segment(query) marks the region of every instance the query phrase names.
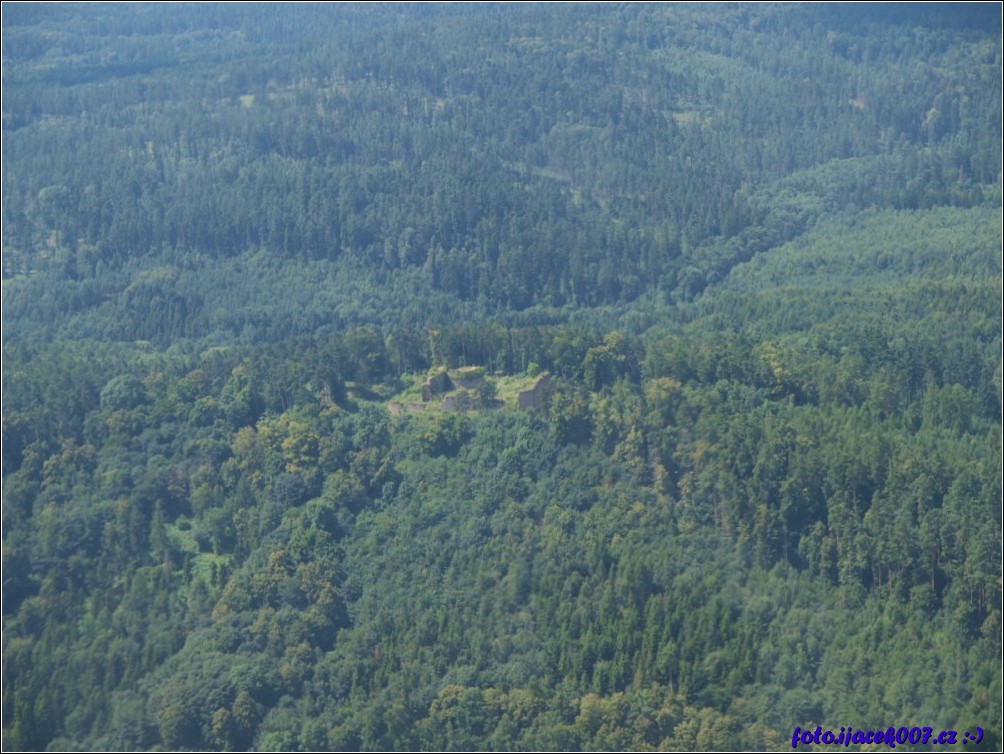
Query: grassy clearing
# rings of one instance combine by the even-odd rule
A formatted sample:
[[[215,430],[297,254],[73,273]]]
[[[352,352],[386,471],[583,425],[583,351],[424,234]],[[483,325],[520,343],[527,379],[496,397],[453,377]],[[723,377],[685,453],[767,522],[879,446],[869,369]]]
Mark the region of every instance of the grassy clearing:
[[[495,387],[495,398],[503,402],[505,409],[514,410],[518,409],[518,396],[520,392],[531,389],[539,379],[539,375],[530,376],[525,374],[518,375],[485,376],[485,381]],[[406,374],[401,377],[401,383],[405,386],[401,391],[387,399],[387,404],[422,404],[422,385],[426,382],[426,374]],[[451,380],[484,370],[479,367],[469,367],[450,371]],[[444,394],[423,405],[423,411],[442,411],[441,405]]]

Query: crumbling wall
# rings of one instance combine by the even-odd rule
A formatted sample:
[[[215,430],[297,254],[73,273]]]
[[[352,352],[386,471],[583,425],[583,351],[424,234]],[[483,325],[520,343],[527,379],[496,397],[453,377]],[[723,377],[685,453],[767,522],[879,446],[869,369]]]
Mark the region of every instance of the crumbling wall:
[[[533,410],[547,405],[551,384],[551,378],[549,373],[545,372],[538,379],[534,386],[528,390],[520,391],[518,395],[517,404],[519,410]]]
[[[449,392],[455,388],[446,370],[445,369],[429,376],[421,389],[423,402],[431,402],[435,396]]]

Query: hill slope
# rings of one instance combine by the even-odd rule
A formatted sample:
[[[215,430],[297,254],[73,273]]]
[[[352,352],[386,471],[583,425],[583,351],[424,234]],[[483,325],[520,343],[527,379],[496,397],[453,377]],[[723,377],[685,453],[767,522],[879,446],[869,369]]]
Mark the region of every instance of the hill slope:
[[[983,5],[288,6],[4,6],[3,745],[12,749],[525,750],[782,749],[796,727],[982,729],[981,749],[1001,745],[1000,8]],[[426,376],[475,374],[464,410],[412,410]],[[517,410],[517,394],[551,375],[533,410]]]

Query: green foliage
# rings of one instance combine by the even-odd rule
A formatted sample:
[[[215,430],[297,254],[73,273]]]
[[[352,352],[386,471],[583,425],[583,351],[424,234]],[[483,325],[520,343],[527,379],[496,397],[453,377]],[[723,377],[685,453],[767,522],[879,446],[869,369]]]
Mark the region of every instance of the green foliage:
[[[307,6],[88,7],[18,4],[4,9],[3,734],[11,749],[536,750],[781,750],[795,726],[913,719],[950,730],[980,724],[990,745],[1000,740],[1001,595],[1000,364],[1000,17],[991,7],[630,5],[625,7]],[[420,386],[432,368],[450,375],[457,412],[421,403]],[[547,371],[549,383],[534,411],[519,411],[517,397]]]

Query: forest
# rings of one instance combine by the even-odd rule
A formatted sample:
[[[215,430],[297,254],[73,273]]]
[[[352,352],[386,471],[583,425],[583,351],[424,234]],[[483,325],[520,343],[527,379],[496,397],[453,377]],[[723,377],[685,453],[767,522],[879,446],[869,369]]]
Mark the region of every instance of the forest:
[[[2,14],[2,731],[4,751],[325,750],[791,750],[795,728],[958,731],[952,750],[999,750],[1002,743],[1002,23],[999,3],[559,4],[4,3]]]

